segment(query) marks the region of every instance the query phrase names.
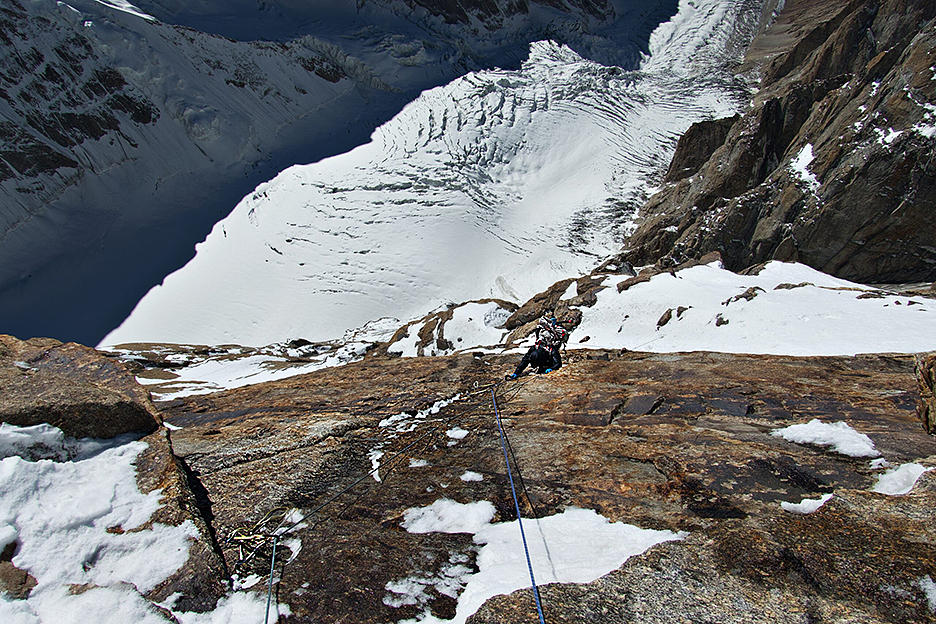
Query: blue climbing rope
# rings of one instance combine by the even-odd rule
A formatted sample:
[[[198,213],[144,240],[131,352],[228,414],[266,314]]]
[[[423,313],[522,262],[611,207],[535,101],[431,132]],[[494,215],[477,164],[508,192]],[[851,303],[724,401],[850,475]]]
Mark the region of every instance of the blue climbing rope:
[[[268,594],[264,624],[268,624],[269,613],[272,597],[273,583],[276,547],[277,547],[278,535],[273,538],[272,549],[271,564],[268,589]]]
[[[522,540],[533,591],[540,624],[545,624],[545,622],[538,588],[535,580],[529,551],[521,518],[521,513],[512,475],[503,428],[497,407],[495,390],[493,387],[491,390],[493,405],[508,473],[509,480]]]

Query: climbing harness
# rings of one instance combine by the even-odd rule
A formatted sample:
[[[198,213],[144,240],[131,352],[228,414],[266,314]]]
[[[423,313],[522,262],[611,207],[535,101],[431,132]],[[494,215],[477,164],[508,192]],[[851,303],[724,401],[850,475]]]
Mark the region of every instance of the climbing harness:
[[[540,624],[545,624],[539,591],[535,580],[529,551],[522,522],[520,509],[513,478],[502,423],[497,406],[495,389],[491,388],[491,396],[496,420],[499,432],[512,494],[524,549],[536,606]]]

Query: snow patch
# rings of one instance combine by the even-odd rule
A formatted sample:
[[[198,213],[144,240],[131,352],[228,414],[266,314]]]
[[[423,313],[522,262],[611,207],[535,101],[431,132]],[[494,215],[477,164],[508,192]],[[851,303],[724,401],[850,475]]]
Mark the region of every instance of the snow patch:
[[[428,507],[407,509],[404,513],[404,519],[401,526],[411,533],[428,533],[432,532],[453,533],[477,533],[481,528],[492,520],[496,512],[494,505],[487,501],[482,501],[464,504],[447,499],[439,499]]]
[[[446,435],[451,438],[458,440],[464,439],[470,432],[460,427],[454,427],[446,432]]]
[[[643,529],[619,522],[612,523],[592,510],[569,508],[560,514],[538,519],[524,520],[530,556],[537,584],[558,583],[588,583],[620,567],[629,557],[640,554],[658,543],[682,539],[688,534]],[[477,559],[478,573],[464,575],[458,582],[464,588],[458,598],[455,618],[448,620],[439,620],[426,611],[415,620],[407,620],[406,624],[462,624],[488,599],[496,595],[510,593],[530,586],[530,579],[517,521],[493,524],[488,524],[494,513],[493,505],[485,501],[463,505],[442,499],[429,507],[406,511],[420,518],[419,532],[470,532],[475,534],[474,541],[481,546]],[[457,523],[459,517],[476,509],[486,510],[471,528]]]
[[[919,579],[918,585],[926,597],[930,611],[936,614],[936,583],[928,574]]]
[[[835,452],[853,457],[874,457],[880,455],[870,437],[856,431],[844,421],[825,423],[818,419],[813,419],[807,423],[794,425],[771,432],[773,436],[781,437],[788,441],[801,444],[812,444],[822,446],[831,446]]]
[[[813,172],[808,169],[809,164],[814,160],[812,144],[806,144],[790,164],[791,169],[807,186],[814,194],[821,185]]]
[[[158,624],[166,622],[142,596],[178,570],[187,561],[191,540],[199,536],[191,520],[175,526],[154,523],[146,528],[152,514],[160,505],[161,489],[143,495],[137,488],[134,462],[147,445],[139,441],[72,440],[46,426],[19,428],[4,424],[0,429],[0,439],[7,452],[25,449],[28,457],[33,449],[43,446],[63,452],[55,461],[48,458],[29,461],[15,454],[0,459],[0,543],[18,543],[12,564],[36,577],[37,584],[26,600],[13,600],[0,595],[0,621],[18,623],[56,622],[78,624],[89,621]],[[214,612],[201,614],[172,611],[182,624],[207,624],[224,621],[237,624],[260,621],[266,602],[252,595],[234,593],[222,599]],[[88,591],[75,595],[68,589],[73,585],[92,586]]]
[[[876,484],[872,489],[873,492],[881,493],[891,495],[901,495],[909,493],[919,478],[926,472],[934,469],[928,468],[916,463],[906,463],[879,476]]]
[[[813,513],[825,504],[829,500],[833,497],[833,494],[829,493],[823,495],[818,499],[803,499],[800,503],[796,504],[787,502],[781,502],[781,508],[789,512],[801,514],[808,514]]]

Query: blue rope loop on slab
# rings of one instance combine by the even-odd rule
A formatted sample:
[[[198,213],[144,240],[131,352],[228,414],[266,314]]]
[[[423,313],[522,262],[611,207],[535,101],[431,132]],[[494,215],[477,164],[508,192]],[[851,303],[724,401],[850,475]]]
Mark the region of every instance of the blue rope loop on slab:
[[[535,580],[529,551],[522,522],[520,509],[513,478],[505,440],[505,436],[497,407],[495,391],[493,387],[491,391],[494,410],[497,423],[506,464],[512,494],[524,549],[536,606],[540,624],[545,624],[539,591]]]

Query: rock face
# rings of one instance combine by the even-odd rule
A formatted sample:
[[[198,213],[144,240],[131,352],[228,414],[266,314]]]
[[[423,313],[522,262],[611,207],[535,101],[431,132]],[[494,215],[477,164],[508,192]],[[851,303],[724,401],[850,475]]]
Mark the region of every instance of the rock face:
[[[36,339],[25,342],[0,334],[0,421],[20,426],[48,423],[61,429],[67,436],[76,437],[110,438],[123,433],[152,433],[159,425],[159,417],[147,393],[123,365],[106,358],[91,348],[73,343],[64,344],[54,340]]]
[[[136,434],[149,446],[137,459],[137,483],[143,494],[161,490],[161,505],[148,522],[177,526],[186,521],[194,522],[200,535],[190,541],[188,563],[145,595],[156,604],[174,596],[175,605],[183,611],[204,611],[212,609],[226,588],[224,563],[215,551],[210,527],[202,519],[196,494],[190,486],[184,467],[173,454],[166,429],[160,427],[161,417],[144,389],[123,365],[86,346],[49,339],[20,340],[0,334],[0,422],[21,426],[49,423],[73,438],[110,438],[123,434]],[[15,599],[26,599],[36,584],[35,578],[11,563],[17,547],[14,541],[0,555],[0,589]]]
[[[872,491],[883,468],[823,447],[789,442],[770,432],[809,420],[844,421],[868,437],[890,465],[913,462],[936,466],[936,441],[925,432],[917,416],[922,397],[913,356],[795,358],[704,353],[660,354],[575,351],[561,371],[497,386],[498,403],[529,496],[523,514],[543,516],[574,506],[596,510],[610,520],[690,533],[683,541],[658,546],[589,585],[553,585],[542,589],[548,621],[806,621],[927,622],[933,617],[923,585],[936,576],[936,481],[927,473],[908,496],[890,496]],[[516,357],[476,355],[427,358],[368,357],[361,362],[272,383],[159,404],[172,430],[173,448],[188,466],[230,571],[265,575],[270,567],[271,541],[242,542],[246,535],[268,533],[291,507],[299,510],[286,525],[302,524],[279,542],[277,600],[290,606],[291,621],[387,622],[416,617],[424,607],[446,620],[454,615],[454,599],[429,588],[425,604],[394,607],[388,583],[415,576],[439,578],[454,559],[475,566],[476,549],[469,534],[410,534],[400,527],[404,511],[446,498],[461,502],[491,500],[500,522],[515,517],[492,410],[489,383],[514,366]],[[529,591],[491,600],[471,621],[496,622],[536,619]],[[815,513],[799,516],[779,505],[825,494],[834,497]],[[468,469],[483,476],[481,481],[459,479]],[[468,432],[461,440],[446,435],[455,427]]]
[[[918,412],[921,421],[929,433],[936,433],[936,354],[920,354],[916,358],[916,371],[919,382],[921,399]]]
[[[199,497],[202,493],[195,481],[190,483],[185,467],[174,454],[167,429],[161,428],[143,439],[149,446],[137,459],[137,481],[140,491],[145,494],[158,489],[162,494],[160,506],[149,521],[177,527],[187,520],[193,522],[198,530],[198,537],[191,540],[187,562],[173,574],[145,595],[154,603],[164,602],[172,596],[174,607],[180,611],[206,612],[214,609],[218,600],[226,592],[228,575],[224,561],[219,555],[212,527],[206,523],[202,514],[203,504]]]
[[[930,157],[936,145],[936,88],[932,58],[936,47],[935,4],[921,0],[824,2],[790,1],[772,26],[749,47],[745,69],[759,70],[762,81],[749,110],[738,119],[704,123],[693,128],[682,139],[662,190],[642,209],[642,222],[628,241],[624,256],[636,265],[663,260],[677,263],[719,250],[728,269],[737,270],[771,259],[798,261],[842,278],[867,283],[936,281],[936,230],[930,217],[936,200],[936,166]]]

